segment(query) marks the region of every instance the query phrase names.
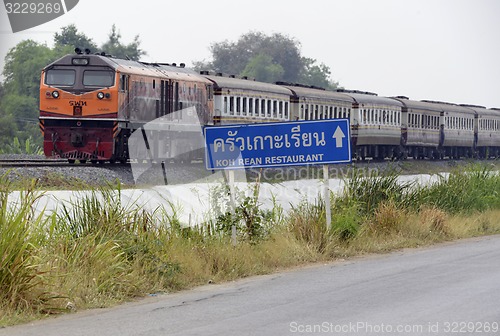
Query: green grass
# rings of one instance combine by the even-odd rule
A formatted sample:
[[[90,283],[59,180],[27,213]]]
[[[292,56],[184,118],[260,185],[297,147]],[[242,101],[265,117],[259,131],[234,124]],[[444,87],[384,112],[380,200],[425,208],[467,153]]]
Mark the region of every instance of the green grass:
[[[438,182],[429,187],[423,188],[418,192],[419,203],[433,205],[445,211],[452,213],[482,211],[500,207],[500,179],[497,173],[490,170],[487,166],[474,164],[470,164],[466,169],[457,169],[451,172],[448,178],[441,177]]]
[[[343,258],[366,253],[381,253],[401,248],[422,246],[453,239],[500,233],[500,176],[484,166],[470,166],[453,171],[449,176],[428,187],[419,187],[413,184],[398,184],[395,173],[365,177],[354,175],[348,180],[344,195],[331,196],[332,227],[326,227],[325,203],[321,198],[314,204],[303,202],[286,214],[277,206],[271,211],[262,211],[257,201],[259,186],[255,184],[249,196],[240,195],[236,212],[231,216],[225,203],[227,194],[224,188],[215,189],[213,198],[218,200],[216,218],[200,227],[186,228],[181,226],[174,209],[159,208],[153,213],[146,212],[141,206],[122,202],[120,184],[83,192],[72,204],[66,205],[59,214],[34,214],[34,204],[41,195],[36,180],[24,184],[19,203],[8,207],[7,198],[13,187],[4,175],[0,181],[0,326],[15,324],[51,315],[98,307],[106,307],[151,293],[176,291],[211,282],[222,282],[258,274],[264,274],[307,263]],[[233,222],[239,225],[238,245],[232,246],[229,227]]]

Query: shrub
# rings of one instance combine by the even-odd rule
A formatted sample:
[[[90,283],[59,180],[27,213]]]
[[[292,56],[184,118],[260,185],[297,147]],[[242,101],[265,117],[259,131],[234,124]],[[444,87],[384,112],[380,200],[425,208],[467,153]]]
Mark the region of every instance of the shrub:
[[[425,206],[420,209],[419,214],[419,219],[421,224],[427,226],[431,232],[447,235],[450,233],[450,230],[447,226],[447,217],[446,213],[442,210],[434,206]]]
[[[374,212],[372,219],[369,221],[370,229],[373,233],[385,235],[397,232],[400,228],[400,226],[405,218],[405,214],[403,210],[398,207],[393,200],[389,200],[380,203],[377,208]]]
[[[332,233],[338,237],[342,241],[348,241],[356,236],[360,230],[363,219],[360,213],[358,204],[351,204],[351,205],[340,207],[334,207],[332,217]]]
[[[209,227],[215,227],[215,231],[227,235],[231,234],[233,225],[235,226],[240,238],[251,242],[255,242],[264,238],[269,234],[269,228],[268,223],[272,223],[278,220],[275,216],[279,214],[275,211],[268,211],[260,209],[260,204],[258,200],[259,195],[260,181],[254,184],[250,190],[250,195],[246,196],[244,192],[235,189],[234,201],[235,205],[234,213],[232,213],[229,187],[227,184],[219,186],[211,190],[211,204],[212,214],[216,218],[214,222],[208,224]]]

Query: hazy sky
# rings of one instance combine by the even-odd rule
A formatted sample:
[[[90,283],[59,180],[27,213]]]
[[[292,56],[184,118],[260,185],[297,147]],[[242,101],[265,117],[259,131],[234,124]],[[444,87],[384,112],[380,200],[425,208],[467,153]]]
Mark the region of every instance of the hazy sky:
[[[32,39],[52,47],[54,33],[69,24],[75,24],[79,31],[91,38],[99,45],[106,40],[114,22],[122,35],[122,43],[130,43],[136,35],[140,35],[141,47],[149,54],[141,59],[147,61],[187,63],[210,58],[209,45],[224,40],[236,41],[241,35],[251,31],[261,31],[267,34],[283,33],[300,41],[303,56],[313,58],[328,65],[332,71],[332,78],[346,88],[370,91],[386,96],[405,95],[413,99],[427,99],[500,107],[500,0],[312,0],[308,1],[256,0],[241,1],[233,0],[142,1],[80,0],[77,6],[65,15],[43,25],[15,34],[11,32],[5,8],[0,9],[0,56],[2,69],[7,51],[23,39]]]

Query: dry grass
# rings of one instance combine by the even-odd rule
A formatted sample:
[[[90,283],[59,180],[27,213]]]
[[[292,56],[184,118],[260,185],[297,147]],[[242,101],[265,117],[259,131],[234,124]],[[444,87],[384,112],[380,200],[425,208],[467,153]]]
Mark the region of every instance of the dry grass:
[[[369,230],[372,235],[386,235],[400,231],[402,224],[406,218],[406,210],[399,208],[393,200],[381,202],[375,210],[372,218],[368,221],[367,230]]]
[[[178,265],[178,272],[175,277],[175,283],[171,283],[176,290],[210,282],[223,282],[252,275],[269,273],[280,269],[318,260],[321,258],[321,254],[293,237],[288,232],[277,232],[257,245],[249,242],[241,242],[233,247],[229,239],[210,239],[201,244],[197,242],[186,243],[183,239],[175,239],[168,247],[166,252],[173,264]]]
[[[500,210],[490,210],[483,212],[473,214],[469,216],[465,215],[455,216],[449,219],[448,224],[450,231],[450,235],[455,238],[469,237],[476,236],[496,234],[500,234]]]

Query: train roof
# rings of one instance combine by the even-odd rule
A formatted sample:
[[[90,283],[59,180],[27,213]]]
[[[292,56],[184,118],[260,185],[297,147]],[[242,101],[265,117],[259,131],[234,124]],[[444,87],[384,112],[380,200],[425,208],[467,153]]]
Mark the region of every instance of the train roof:
[[[500,117],[500,110],[490,109],[485,108],[487,107],[482,106],[465,104],[461,104],[460,106],[468,108],[474,111],[477,115],[481,117],[484,116],[495,116]]]
[[[209,81],[192,69],[186,68],[183,66],[177,66],[173,64],[161,63],[151,63],[139,62],[128,60],[112,58],[109,58],[109,61],[114,63],[117,65],[116,70],[125,73],[132,73],[138,75],[142,75],[159,77],[163,77],[168,79],[172,79],[194,81],[209,83]]]
[[[426,100],[422,100],[422,102],[428,103],[436,106],[437,107],[442,108],[443,112],[447,113],[450,112],[459,113],[469,114],[473,114],[477,113],[473,110],[467,107],[462,106],[452,103],[438,101]]]
[[[429,111],[440,112],[438,113],[444,112],[444,111],[441,105],[429,103],[430,102],[411,100],[407,97],[402,96],[398,96],[396,97],[390,97],[393,99],[399,101],[406,107],[410,109],[416,109]]]
[[[285,88],[275,84],[260,82],[249,79],[245,79],[233,77],[227,77],[219,75],[201,75],[206,78],[215,84],[215,89],[235,89],[257,91],[268,92],[287,95],[290,95],[290,91]]]
[[[393,105],[399,107],[403,107],[403,104],[399,101],[386,97],[378,96],[377,94],[368,92],[347,90],[337,90],[337,91],[345,94],[351,97],[361,106],[365,104],[390,105],[388,106]]]
[[[305,86],[301,85],[278,82],[277,84],[289,89],[292,93],[298,97],[307,97],[321,99],[325,99],[341,101],[352,103],[354,102],[354,99],[345,94],[334,91],[331,91],[318,88]]]
[[[65,66],[79,66],[74,64],[74,59],[84,59],[88,60],[88,64],[81,66],[105,66],[110,67],[115,70],[122,73],[169,79],[183,80],[210,83],[209,81],[193,70],[188,68],[162,63],[147,63],[135,61],[116,58],[107,55],[93,54],[69,54],[59,59],[45,67],[44,70],[46,70],[60,65]]]

